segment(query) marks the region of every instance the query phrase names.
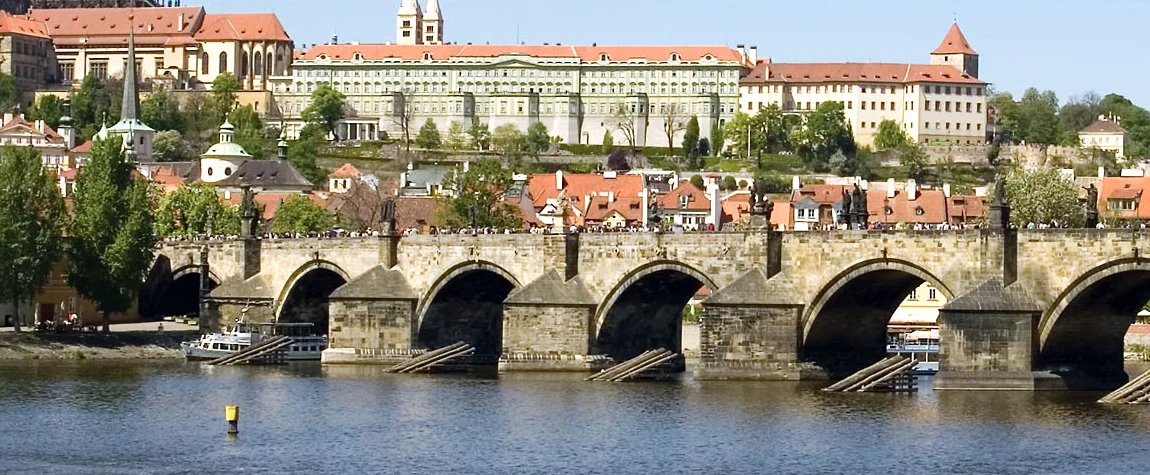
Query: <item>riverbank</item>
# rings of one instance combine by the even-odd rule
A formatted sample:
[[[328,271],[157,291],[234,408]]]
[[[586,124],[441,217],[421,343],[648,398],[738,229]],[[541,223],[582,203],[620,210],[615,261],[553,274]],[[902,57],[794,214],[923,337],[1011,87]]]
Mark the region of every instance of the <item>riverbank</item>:
[[[0,360],[24,360],[28,359],[65,360],[98,359],[169,359],[182,358],[179,342],[196,338],[196,331],[138,331],[136,332],[114,332],[110,334],[95,333],[34,333],[30,332],[16,333],[8,332],[0,333]]]

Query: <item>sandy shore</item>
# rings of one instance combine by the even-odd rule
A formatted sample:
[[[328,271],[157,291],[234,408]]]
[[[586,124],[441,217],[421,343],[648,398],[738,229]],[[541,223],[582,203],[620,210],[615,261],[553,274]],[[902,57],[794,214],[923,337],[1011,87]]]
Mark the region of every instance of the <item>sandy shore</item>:
[[[195,332],[167,331],[163,332],[147,331],[117,332],[109,334],[41,334],[28,332],[20,333],[4,332],[0,334],[0,360],[25,359],[155,359],[182,358],[179,346],[181,341],[195,339]]]

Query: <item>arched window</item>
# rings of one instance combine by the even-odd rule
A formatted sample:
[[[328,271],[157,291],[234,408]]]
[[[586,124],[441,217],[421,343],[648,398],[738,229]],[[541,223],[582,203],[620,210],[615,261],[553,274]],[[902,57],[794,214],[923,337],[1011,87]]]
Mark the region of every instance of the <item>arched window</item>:
[[[245,76],[249,74],[249,55],[246,53],[241,53],[240,62],[240,75]]]
[[[264,75],[263,60],[263,56],[261,52],[256,52],[254,58],[253,75],[260,76]]]
[[[681,56],[677,53],[672,53],[670,59],[671,61],[676,62],[681,60]]]
[[[425,52],[424,54],[423,52],[423,60],[428,61],[433,59],[432,56],[433,55],[429,52]]]
[[[599,61],[607,62],[610,59],[608,54],[606,53],[601,53],[599,56]]]
[[[222,74],[228,72],[228,56],[226,52],[221,52],[219,58],[219,68],[217,72],[218,74]]]
[[[209,53],[205,52],[201,56],[201,74],[205,74],[205,75],[209,73],[210,61]]]

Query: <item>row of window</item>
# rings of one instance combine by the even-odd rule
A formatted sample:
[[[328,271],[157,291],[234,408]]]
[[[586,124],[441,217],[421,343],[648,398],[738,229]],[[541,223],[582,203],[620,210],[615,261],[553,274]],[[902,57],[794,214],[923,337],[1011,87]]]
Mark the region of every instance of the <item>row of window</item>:
[[[353,69],[349,70],[341,69],[328,70],[324,69],[302,69],[297,67],[294,74],[297,77],[447,77],[487,77],[574,78],[578,76],[579,70],[545,70],[514,68],[492,69],[427,69],[423,68],[413,69],[375,69],[371,70]],[[616,79],[651,79],[700,78],[737,78],[736,71],[732,69],[721,70],[656,70],[642,69],[626,71],[582,71],[583,78]]]
[[[757,86],[757,94],[771,93],[798,94],[853,93],[857,87],[860,93],[885,94],[893,94],[897,92],[896,86],[876,85],[831,84],[829,85],[783,85],[749,86],[745,88],[745,92],[751,93]],[[972,96],[982,96],[985,88],[974,86],[956,86],[924,85],[923,92],[929,94],[952,94]],[[915,85],[902,86],[905,93],[916,93]]]

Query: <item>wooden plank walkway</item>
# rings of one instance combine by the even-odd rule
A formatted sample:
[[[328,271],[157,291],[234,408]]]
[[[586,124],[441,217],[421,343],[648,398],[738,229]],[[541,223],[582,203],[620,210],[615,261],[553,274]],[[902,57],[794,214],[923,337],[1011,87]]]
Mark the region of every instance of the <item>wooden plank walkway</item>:
[[[822,390],[829,392],[913,392],[917,391],[917,377],[910,373],[918,361],[902,356],[890,356]]]
[[[383,371],[387,373],[413,373],[429,371],[434,368],[441,366],[451,361],[474,354],[475,348],[464,342],[459,342],[448,346],[423,353]]]
[[[619,382],[631,380],[653,371],[659,370],[660,366],[672,361],[680,355],[665,349],[657,349],[647,351],[633,358],[615,366],[605,369],[583,380],[588,381]]]

